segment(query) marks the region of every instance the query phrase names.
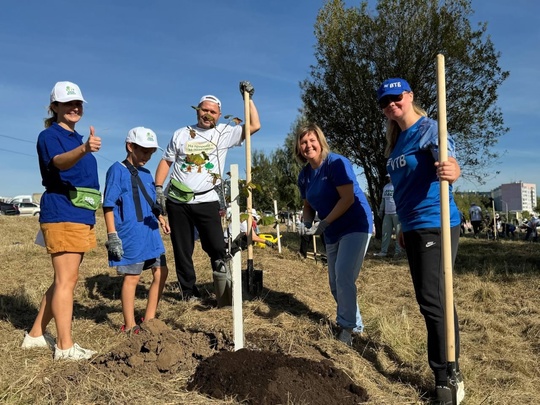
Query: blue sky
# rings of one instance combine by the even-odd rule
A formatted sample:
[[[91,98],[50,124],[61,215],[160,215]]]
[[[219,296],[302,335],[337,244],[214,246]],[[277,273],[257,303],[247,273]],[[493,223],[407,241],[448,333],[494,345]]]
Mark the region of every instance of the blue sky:
[[[209,0],[205,2],[167,0],[154,1],[128,0],[95,0],[86,2],[27,0],[7,3],[1,6],[0,19],[0,172],[0,197],[43,192],[35,149],[35,141],[47,114],[48,98],[55,81],[69,80],[79,84],[86,100],[85,115],[77,127],[78,132],[87,136],[89,126],[93,124],[104,145],[97,156],[102,186],[107,168],[115,161],[125,159],[124,142],[128,129],[137,126],[147,126],[157,133],[160,145],[165,146],[176,129],[194,122],[195,113],[192,108],[204,94],[214,94],[222,100],[223,113],[243,117],[243,103],[237,86],[240,80],[250,80],[256,88],[254,99],[260,112],[263,128],[253,137],[252,148],[267,153],[282,145],[301,106],[299,82],[308,77],[309,67],[313,62],[313,27],[317,13],[325,0],[266,1],[244,0]],[[500,66],[512,74],[499,90],[499,103],[510,132],[500,140],[497,150],[507,153],[496,168],[502,172],[483,187],[460,179],[456,186],[462,190],[488,190],[506,182],[519,181],[540,185],[540,174],[537,151],[539,102],[534,95],[540,94],[538,75],[540,31],[537,25],[540,4],[526,0],[473,0],[474,21],[487,21],[489,34],[501,55]],[[237,162],[243,171],[245,161],[244,148],[234,148],[228,153],[227,166]],[[147,166],[153,173],[160,157],[157,153]],[[347,5],[359,5],[358,1],[347,1]]]

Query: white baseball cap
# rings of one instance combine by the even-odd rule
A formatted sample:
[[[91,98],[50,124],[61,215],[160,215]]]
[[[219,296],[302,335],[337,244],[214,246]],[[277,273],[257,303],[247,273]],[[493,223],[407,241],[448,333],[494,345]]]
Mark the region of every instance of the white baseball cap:
[[[216,97],[212,95],[204,95],[200,100],[199,102],[199,106],[202,102],[207,101],[213,102],[217,104],[221,110],[221,101]]]
[[[83,97],[79,87],[75,84],[66,80],[61,82],[57,82],[51,91],[50,100],[51,103],[55,102],[59,102],[63,103],[75,100],[86,102]]]
[[[253,217],[258,221],[260,219],[260,215],[257,212],[255,208],[253,208],[251,209],[252,217]]]
[[[157,141],[157,137],[155,133],[150,129],[143,127],[136,127],[129,130],[126,140],[126,142],[133,143],[145,148],[159,148]]]

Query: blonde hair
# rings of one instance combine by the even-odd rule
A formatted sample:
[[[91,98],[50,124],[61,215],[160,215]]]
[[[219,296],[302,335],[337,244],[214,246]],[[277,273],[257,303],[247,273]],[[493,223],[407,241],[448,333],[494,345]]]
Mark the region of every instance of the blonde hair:
[[[57,105],[59,103],[55,102],[53,102],[49,105],[48,109],[49,115],[52,115],[44,120],[44,124],[45,128],[49,128],[55,121],[56,123],[58,119],[58,115],[52,108],[53,105]]]
[[[389,157],[395,146],[397,142],[397,139],[401,131],[401,129],[398,124],[396,120],[388,120],[387,123],[386,135],[386,139],[387,143],[385,151],[385,157]],[[427,117],[427,112],[417,104],[413,100],[412,106],[415,113],[421,116]]]
[[[326,140],[326,138],[323,132],[318,125],[314,124],[307,124],[298,128],[295,139],[294,150],[294,155],[297,161],[302,164],[306,163],[307,159],[302,155],[299,144],[300,141],[303,136],[311,132],[315,134],[320,144],[321,148],[321,155],[323,160],[327,157],[330,152],[330,149]]]

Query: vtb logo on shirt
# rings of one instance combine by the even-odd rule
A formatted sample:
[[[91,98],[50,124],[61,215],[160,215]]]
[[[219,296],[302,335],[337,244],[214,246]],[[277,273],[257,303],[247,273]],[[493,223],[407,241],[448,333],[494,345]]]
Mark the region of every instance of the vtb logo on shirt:
[[[405,157],[405,155],[401,155],[393,159],[388,159],[387,164],[387,166],[390,166],[392,170],[396,170],[396,169],[405,167],[407,165]]]

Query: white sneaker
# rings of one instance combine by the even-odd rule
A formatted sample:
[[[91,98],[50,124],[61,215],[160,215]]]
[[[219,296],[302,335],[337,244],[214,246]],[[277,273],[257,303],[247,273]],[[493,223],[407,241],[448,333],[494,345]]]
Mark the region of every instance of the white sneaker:
[[[348,345],[348,346],[352,346],[352,330],[350,329],[343,328],[339,333],[337,337],[338,340]]]
[[[386,257],[387,255],[387,253],[381,252],[377,253],[374,253],[374,256],[382,257]]]
[[[54,360],[59,360],[63,359],[68,360],[87,360],[97,353],[97,352],[88,349],[84,349],[80,347],[76,342],[71,348],[63,350],[59,349],[57,345],[54,346],[55,350],[54,356]]]
[[[45,333],[38,337],[33,337],[28,334],[26,331],[21,347],[26,349],[33,348],[43,348],[47,347],[53,350],[56,343],[54,337],[47,333]]]

